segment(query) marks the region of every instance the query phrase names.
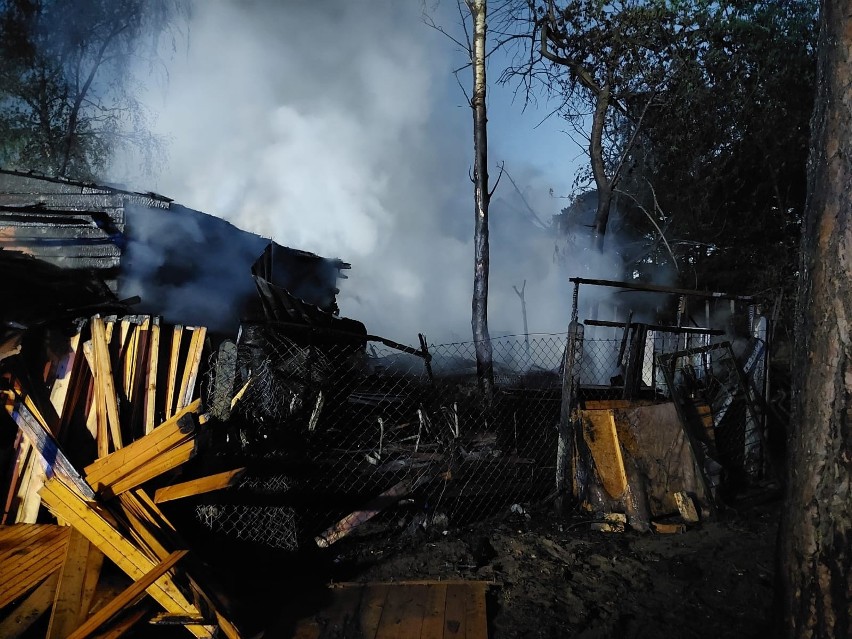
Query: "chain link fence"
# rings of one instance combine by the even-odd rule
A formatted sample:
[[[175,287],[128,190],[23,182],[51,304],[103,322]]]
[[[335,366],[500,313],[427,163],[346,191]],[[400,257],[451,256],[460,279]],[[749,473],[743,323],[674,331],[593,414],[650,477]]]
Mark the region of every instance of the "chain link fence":
[[[495,389],[492,401],[486,404],[478,386],[474,342],[433,345],[420,350],[391,348],[381,341],[323,334],[293,336],[273,324],[244,327],[238,346],[226,341],[213,356],[205,384],[207,403],[219,423],[214,426],[213,458],[223,467],[248,467],[237,489],[203,497],[196,506],[196,519],[213,533],[293,551],[306,543],[330,544],[367,520],[410,528],[455,526],[543,501],[555,491],[564,361],[572,368],[567,379],[575,408],[616,401],[676,401],[701,453],[714,490],[737,475],[754,475],[760,468],[760,416],[751,409],[754,400],[731,348],[708,335],[639,328],[628,331],[578,326],[571,334],[516,336],[492,339]]]
[[[210,360],[205,384],[207,405],[218,420],[212,450],[220,466],[246,465],[247,472],[238,488],[201,499],[196,506],[196,519],[211,532],[293,550],[307,541],[338,533],[334,526],[354,513],[365,512],[412,528],[455,525],[541,501],[554,490],[556,433],[561,397],[561,366],[565,345],[565,335],[512,336],[492,340],[496,392],[490,405],[484,402],[477,383],[474,343],[470,342],[428,346],[428,356],[413,349],[403,352],[376,341],[337,339],[333,336],[294,338],[270,324],[245,328],[238,346],[225,342]]]

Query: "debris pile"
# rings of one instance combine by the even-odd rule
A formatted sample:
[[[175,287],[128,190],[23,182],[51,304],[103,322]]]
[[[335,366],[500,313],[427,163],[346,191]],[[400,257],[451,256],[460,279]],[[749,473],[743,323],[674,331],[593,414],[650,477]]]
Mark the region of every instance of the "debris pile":
[[[173,484],[174,471],[193,458],[204,445],[209,423],[198,396],[198,375],[206,332],[203,327],[165,326],[157,317],[131,316],[120,319],[96,316],[79,324],[70,336],[50,327],[6,339],[0,363],[4,412],[18,429],[12,449],[13,459],[0,487],[4,506],[0,534],[0,615],[0,636],[18,636],[50,610],[47,636],[83,638],[107,626],[115,633],[145,619],[154,624],[184,625],[195,637],[239,636],[204,565],[157,504],[229,486],[241,470]],[[127,576],[131,584],[109,599],[106,566],[114,566]]]

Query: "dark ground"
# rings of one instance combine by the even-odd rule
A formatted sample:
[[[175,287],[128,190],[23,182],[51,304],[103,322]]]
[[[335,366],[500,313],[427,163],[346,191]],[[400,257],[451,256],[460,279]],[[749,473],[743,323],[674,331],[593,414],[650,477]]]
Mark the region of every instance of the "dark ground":
[[[781,503],[776,500],[724,512],[718,521],[699,524],[681,534],[604,533],[591,530],[588,518],[556,516],[552,511],[538,511],[527,516],[513,513],[459,529],[406,530],[405,522],[392,521],[368,523],[358,533],[325,550],[305,550],[298,556],[278,557],[268,552],[219,548],[212,565],[227,584],[239,620],[250,636],[289,637],[296,620],[316,613],[328,597],[325,585],[332,581],[384,581],[426,579],[469,579],[493,581],[487,606],[491,639],[516,637],[639,638],[744,638],[769,636],[768,621],[772,598],[774,547]]]

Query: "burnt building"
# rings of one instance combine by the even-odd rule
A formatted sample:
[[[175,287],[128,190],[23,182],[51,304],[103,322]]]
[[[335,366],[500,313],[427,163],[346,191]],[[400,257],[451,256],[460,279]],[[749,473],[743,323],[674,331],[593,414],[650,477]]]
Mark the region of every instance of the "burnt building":
[[[242,320],[270,319],[294,324],[331,324],[337,316],[337,284],[350,264],[284,246],[240,229],[222,219],[188,208],[160,195],[0,169],[0,263],[5,272],[15,274],[6,281],[13,290],[6,296],[2,320],[23,322],[100,303],[114,304],[122,300],[138,298],[132,312],[158,315],[172,323],[204,325],[221,332],[234,333]]]

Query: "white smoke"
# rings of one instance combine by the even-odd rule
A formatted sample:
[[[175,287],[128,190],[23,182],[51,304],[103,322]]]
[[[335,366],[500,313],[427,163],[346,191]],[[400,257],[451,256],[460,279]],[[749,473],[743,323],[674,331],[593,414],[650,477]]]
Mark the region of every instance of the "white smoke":
[[[239,227],[288,246],[340,258],[353,264],[338,299],[342,315],[362,320],[371,332],[414,344],[420,331],[432,342],[470,339],[470,297],[473,273],[473,191],[469,179],[472,152],[471,113],[450,71],[465,62],[448,40],[422,23],[420,3],[385,0],[328,2],[198,2],[189,29],[190,44],[171,61],[167,89],[150,93],[149,106],[159,114],[158,131],[171,137],[170,158],[153,188],[185,205],[224,218]],[[560,268],[553,260],[554,238],[529,220],[521,196],[503,179],[492,202],[490,326],[493,334],[520,333],[523,326],[519,299],[513,289],[525,280],[530,332],[564,332],[570,319],[571,275],[615,277],[610,257],[590,271],[587,250],[569,256],[569,264]],[[546,222],[565,205],[549,193],[564,191],[573,179],[574,167],[566,166],[549,173],[517,154],[511,143],[501,144],[501,122],[491,119],[492,182],[499,172],[495,164],[504,160],[527,201]],[[555,158],[576,156],[569,139],[551,136],[549,153]]]

